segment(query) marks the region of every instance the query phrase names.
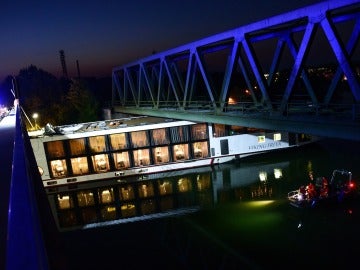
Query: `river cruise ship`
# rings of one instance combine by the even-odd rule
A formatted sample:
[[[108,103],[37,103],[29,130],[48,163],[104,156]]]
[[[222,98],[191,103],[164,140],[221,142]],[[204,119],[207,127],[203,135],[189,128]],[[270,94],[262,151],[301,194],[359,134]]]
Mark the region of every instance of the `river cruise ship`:
[[[125,118],[61,126],[46,125],[44,132],[29,132],[31,143],[44,186],[49,187],[92,181],[131,178],[146,179],[149,175],[205,166],[219,164],[257,154],[294,147],[312,142],[316,139],[308,135],[249,128],[220,124],[202,123],[145,116],[130,116]]]

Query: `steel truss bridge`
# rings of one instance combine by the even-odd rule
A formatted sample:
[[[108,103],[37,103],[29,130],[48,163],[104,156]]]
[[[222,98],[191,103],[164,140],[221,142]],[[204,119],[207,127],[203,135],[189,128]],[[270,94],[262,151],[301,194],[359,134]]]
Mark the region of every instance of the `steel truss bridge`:
[[[356,0],[331,0],[322,2],[221,33],[172,49],[151,55],[142,59],[114,68],[112,72],[112,110],[117,112],[158,116],[197,121],[203,121],[269,129],[286,130],[292,132],[303,132],[323,136],[356,140],[360,139],[360,88],[359,84],[360,66],[360,52],[358,43],[360,28],[360,2]]]

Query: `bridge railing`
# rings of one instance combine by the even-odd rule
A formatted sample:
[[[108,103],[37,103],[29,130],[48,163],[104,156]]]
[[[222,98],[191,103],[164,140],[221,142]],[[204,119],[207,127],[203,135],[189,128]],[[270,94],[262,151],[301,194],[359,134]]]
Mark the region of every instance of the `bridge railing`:
[[[276,115],[281,104],[280,102],[276,103],[277,102],[272,103],[270,108],[261,104],[256,105],[252,102],[228,102],[220,104],[207,101],[188,101],[184,104],[181,104],[177,101],[161,101],[156,104],[148,101],[139,101],[137,104],[132,101],[127,101],[122,104],[118,102],[113,103],[113,106],[134,107],[145,109],[166,110],[170,110],[179,112],[184,111],[184,112],[197,111],[206,112],[210,114],[228,114],[251,115],[255,117],[258,115],[265,116]],[[323,104],[321,103],[315,104],[307,102],[289,102],[286,107],[284,112],[280,113],[284,117],[288,117],[296,115],[305,117],[310,115],[328,117],[334,119],[342,119],[350,121],[360,120],[360,104],[348,103],[340,103],[342,104],[332,103]]]
[[[31,161],[28,158],[29,145],[27,145],[27,134],[23,128],[23,124],[21,120],[21,113],[20,108],[17,104],[16,113],[16,124],[15,139],[13,155],[13,162],[12,175],[10,189],[10,193],[8,217],[8,226],[6,258],[6,270],[25,269],[35,270],[44,269],[48,269],[48,262],[46,249],[45,247],[38,208],[37,199],[35,195],[35,181],[33,171],[38,168],[29,162]]]
[[[286,115],[292,115],[302,113],[312,114],[318,116],[325,116],[332,117],[336,119],[355,120],[360,119],[360,104],[320,104],[322,103],[317,104],[307,103],[306,104],[288,103],[286,110]]]

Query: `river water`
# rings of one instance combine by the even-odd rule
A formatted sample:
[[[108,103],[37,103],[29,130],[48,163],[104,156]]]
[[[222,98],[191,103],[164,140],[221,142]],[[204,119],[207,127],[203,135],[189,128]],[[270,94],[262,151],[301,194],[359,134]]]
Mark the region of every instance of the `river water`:
[[[49,252],[51,269],[103,269],[107,268],[120,269],[301,269],[324,269],[329,266],[333,269],[345,269],[357,265],[359,253],[360,203],[357,199],[304,209],[297,208],[290,205],[286,198],[288,192],[308,183],[310,170],[316,176],[330,177],[334,169],[351,170],[355,181],[360,180],[360,143],[351,141],[326,140],[304,147],[266,154],[215,167],[208,171],[192,173],[193,185],[201,178],[210,180],[200,183],[208,185],[208,189],[197,186],[200,191],[176,196],[177,205],[186,211],[167,216],[153,215],[147,219],[137,218],[129,219],[123,218],[121,222],[102,222],[77,226],[73,228],[69,225],[55,236],[52,248]],[[59,213],[54,209],[54,215],[58,217]],[[55,196],[49,196],[50,203]]]

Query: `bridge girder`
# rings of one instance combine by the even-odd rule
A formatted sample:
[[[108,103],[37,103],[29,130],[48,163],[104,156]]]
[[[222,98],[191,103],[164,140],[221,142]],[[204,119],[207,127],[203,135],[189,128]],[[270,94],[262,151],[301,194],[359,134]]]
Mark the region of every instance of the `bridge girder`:
[[[359,113],[360,96],[359,75],[355,69],[359,52],[358,43],[360,32],[360,4],[358,0],[331,0],[312,5],[221,33],[166,51],[158,53],[113,69],[113,106],[117,106],[117,110],[131,108],[159,110],[161,115],[170,108],[194,114],[194,109],[206,109],[211,111],[213,115],[226,114],[232,107],[265,110],[271,115],[289,116],[293,109],[303,108],[305,113],[309,106],[330,113],[339,109],[348,111],[351,119],[356,120]],[[327,61],[331,60],[335,66],[330,84],[318,86],[309,72],[315,57],[320,55],[322,50],[328,54],[323,60]],[[329,64],[316,59],[318,66]]]

